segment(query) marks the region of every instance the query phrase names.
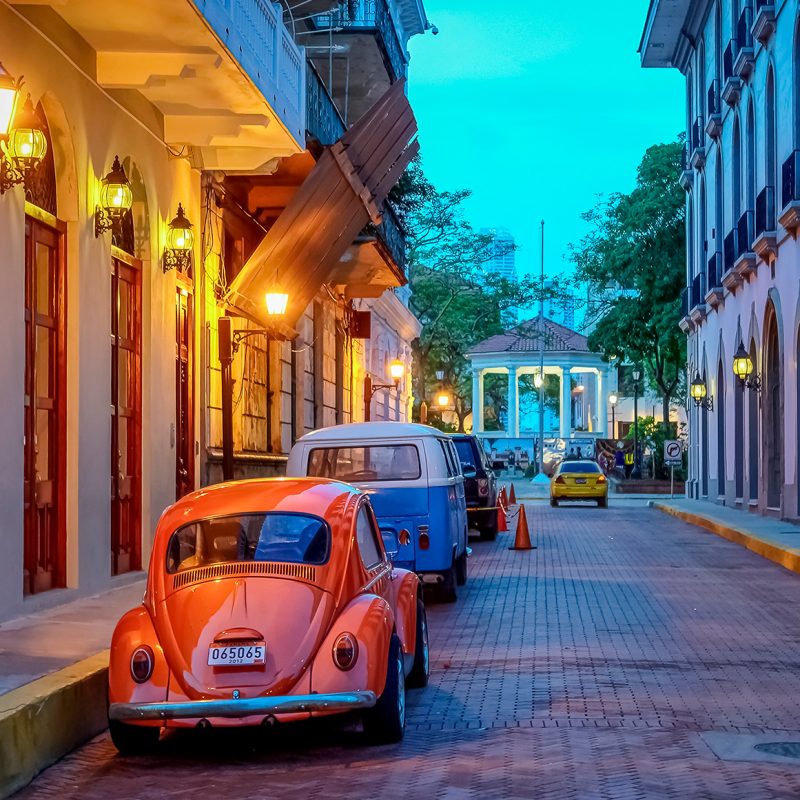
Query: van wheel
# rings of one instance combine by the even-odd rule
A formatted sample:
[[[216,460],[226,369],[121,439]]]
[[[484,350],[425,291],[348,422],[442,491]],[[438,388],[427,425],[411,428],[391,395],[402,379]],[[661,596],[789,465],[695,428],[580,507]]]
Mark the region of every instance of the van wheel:
[[[466,584],[467,580],[468,566],[467,562],[468,558],[466,548],[464,553],[455,560],[456,579],[457,586],[462,586]]]
[[[371,743],[378,744],[398,743],[403,738],[405,725],[405,685],[404,662],[399,638],[393,633],[390,641],[386,680],[384,690],[374,707],[366,712],[363,718],[364,731]]]
[[[428,626],[424,602],[419,598],[417,604],[416,645],[413,666],[406,680],[407,688],[422,688],[428,685],[430,673],[430,662],[429,649]]]
[[[457,599],[457,572],[455,560],[451,566],[443,575],[444,580],[440,585],[440,599],[446,603],[454,603]]]
[[[122,755],[139,755],[148,753],[155,749],[160,737],[160,727],[130,725],[114,720],[109,720],[109,731],[113,744]]]

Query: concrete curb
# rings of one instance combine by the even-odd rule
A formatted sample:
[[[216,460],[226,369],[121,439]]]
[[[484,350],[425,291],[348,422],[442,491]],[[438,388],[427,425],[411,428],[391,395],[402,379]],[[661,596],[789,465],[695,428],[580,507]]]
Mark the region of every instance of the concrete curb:
[[[26,785],[41,771],[107,727],[107,679],[109,654],[108,650],[0,696],[0,800]]]
[[[746,530],[722,523],[704,516],[677,509],[657,501],[650,501],[649,506],[689,523],[703,528],[723,538],[743,546],[759,555],[780,565],[796,573],[800,573],[800,553],[784,549],[754,535]]]

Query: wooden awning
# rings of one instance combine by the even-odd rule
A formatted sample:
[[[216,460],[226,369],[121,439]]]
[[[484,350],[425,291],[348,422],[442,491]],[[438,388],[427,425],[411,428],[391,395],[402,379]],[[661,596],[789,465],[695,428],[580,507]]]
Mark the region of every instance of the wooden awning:
[[[398,81],[385,94],[339,141],[324,151],[316,165],[233,281],[225,299],[243,314],[262,324],[268,324],[264,298],[267,291],[278,284],[290,296],[284,324],[293,327],[320,287],[329,281],[341,258],[370,219],[378,225],[381,221],[380,210],[390,190],[418,151],[416,120],[405,94],[405,81]]]

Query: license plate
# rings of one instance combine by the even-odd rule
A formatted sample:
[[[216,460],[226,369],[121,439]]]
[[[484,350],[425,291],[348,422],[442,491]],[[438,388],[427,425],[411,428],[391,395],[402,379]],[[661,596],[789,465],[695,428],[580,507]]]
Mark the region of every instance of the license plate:
[[[575,481],[576,484],[585,484],[587,483],[587,479],[583,478],[577,478]]]
[[[250,643],[243,645],[213,645],[209,647],[208,660],[208,666],[229,666],[265,664],[266,648],[264,641]]]

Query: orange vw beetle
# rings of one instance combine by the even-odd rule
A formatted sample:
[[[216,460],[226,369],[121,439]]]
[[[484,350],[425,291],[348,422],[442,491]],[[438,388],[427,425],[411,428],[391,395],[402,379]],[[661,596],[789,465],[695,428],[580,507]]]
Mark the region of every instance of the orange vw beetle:
[[[268,479],[219,484],[190,494],[165,511],[158,524],[143,604],[125,614],[117,625],[112,642],[109,675],[109,723],[112,740],[121,753],[141,752],[157,744],[161,728],[260,725],[352,711],[362,713],[365,733],[372,741],[391,742],[401,740],[405,724],[405,686],[426,686],[429,673],[428,630],[418,576],[393,567],[386,552],[397,550],[395,543],[383,541],[367,496],[347,484],[319,479]]]

